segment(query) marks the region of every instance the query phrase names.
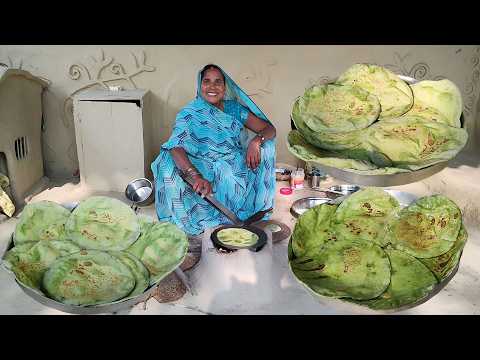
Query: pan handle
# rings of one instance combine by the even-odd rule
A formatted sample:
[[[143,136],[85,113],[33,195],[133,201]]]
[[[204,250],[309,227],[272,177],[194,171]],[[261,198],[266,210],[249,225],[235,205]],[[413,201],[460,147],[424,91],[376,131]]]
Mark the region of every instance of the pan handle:
[[[228,218],[235,224],[239,225],[243,222],[230,210],[226,208],[210,194],[206,196],[202,197],[219,211],[225,215]],[[193,181],[190,177],[182,174],[180,174],[181,178],[193,189],[194,182]]]
[[[258,221],[262,219],[265,215],[273,210],[273,208],[268,208],[270,209],[260,211],[251,216],[244,221],[244,225],[248,225]]]

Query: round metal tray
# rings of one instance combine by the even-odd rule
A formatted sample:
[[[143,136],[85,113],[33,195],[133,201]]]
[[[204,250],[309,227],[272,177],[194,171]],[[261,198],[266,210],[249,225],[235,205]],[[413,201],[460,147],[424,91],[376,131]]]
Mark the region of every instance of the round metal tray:
[[[16,280],[17,283],[26,294],[43,305],[67,313],[85,315],[92,314],[109,314],[133,307],[137,304],[145,301],[151,297],[158,285],[157,284],[149,288],[143,293],[128,300],[105,304],[92,306],[87,306],[83,307],[63,304],[47,297],[41,293],[34,290],[22,284]]]
[[[149,286],[143,293],[133,297],[119,300],[109,303],[97,305],[83,306],[68,305],[49,298],[39,291],[31,288],[23,284],[17,280],[14,273],[2,265],[1,267],[14,277],[16,282],[23,291],[29,296],[41,304],[54,309],[68,313],[85,315],[90,314],[102,314],[113,313],[133,307],[137,304],[145,301],[150,298],[160,283],[161,279],[154,284]],[[77,203],[60,204],[71,211],[79,204]],[[12,233],[9,244],[5,252],[9,251],[14,245],[13,239],[14,235]],[[176,270],[171,272],[178,271],[182,260]]]
[[[333,185],[329,189],[323,190],[317,188],[313,189],[325,195],[322,197],[307,197],[296,200],[292,205],[290,209],[291,214],[296,218],[311,208],[321,204],[335,200],[335,203],[342,201],[345,197],[361,189],[360,187],[355,185]]]
[[[313,162],[314,166],[333,177],[349,183],[367,186],[378,186],[382,187],[404,185],[420,181],[433,175],[441,171],[446,168],[451,160],[432,165],[415,171],[403,173],[384,175],[364,175],[338,168],[324,165]],[[410,77],[401,75],[396,75],[408,84],[414,84],[420,81]],[[463,111],[460,118],[461,128],[465,128]]]
[[[373,312],[377,314],[391,314],[400,312],[408,310],[418,306],[428,301],[436,295],[450,282],[457,272],[460,264],[460,258],[459,262],[450,275],[439,283],[435,285],[432,291],[425,297],[413,303],[404,305],[400,307],[394,309],[386,310],[376,310],[351,302],[347,300],[332,298],[320,295],[312,290],[308,285],[303,282],[299,280],[293,275],[298,282],[302,284],[305,289],[320,303],[331,303],[332,305],[336,303],[341,303],[343,306],[348,305],[352,310],[356,309],[366,311]],[[292,274],[293,274],[291,267],[290,262],[288,262],[288,266]],[[288,246],[291,247],[291,240],[290,238]]]
[[[331,202],[332,200],[331,198],[321,197],[307,197],[305,198],[299,199],[295,201],[292,205],[290,209],[291,214],[296,218],[297,218],[302,214],[311,208],[322,204]]]
[[[315,163],[315,166],[319,168],[331,176],[335,178],[346,182],[358,184],[364,186],[377,186],[382,187],[403,185],[413,183],[427,178],[441,171],[448,166],[448,162],[442,162],[413,172],[383,175],[364,175],[333,167]]]
[[[59,302],[48,297],[38,290],[29,287],[17,280],[13,272],[2,265],[2,268],[12,275],[15,281],[22,290],[29,296],[43,305],[66,313],[87,315],[88,314],[100,314],[113,313],[130,308],[139,303],[146,301],[151,296],[158,286],[160,281],[148,287],[143,293],[131,298],[121,299],[114,302],[104,304],[87,306],[81,306],[69,305]],[[14,247],[13,238],[13,233],[10,242],[6,250],[7,251]]]
[[[292,237],[290,237],[288,245],[288,266],[291,273],[296,280],[303,285],[303,286],[318,302],[325,303],[325,302],[333,304],[340,302],[343,305],[351,305],[351,309],[359,309],[368,310],[380,314],[390,314],[410,309],[420,305],[426,302],[436,295],[448,284],[458,271],[462,254],[460,256],[458,264],[448,276],[435,286],[431,292],[425,297],[413,303],[405,305],[395,309],[385,310],[372,310],[367,307],[349,301],[320,295],[315,292],[305,283],[297,279],[292,270],[290,262]],[[408,192],[393,190],[384,190],[397,199],[397,200],[402,208],[407,206],[419,198],[417,196]],[[346,197],[343,196],[330,201],[333,203],[337,203],[343,201]]]

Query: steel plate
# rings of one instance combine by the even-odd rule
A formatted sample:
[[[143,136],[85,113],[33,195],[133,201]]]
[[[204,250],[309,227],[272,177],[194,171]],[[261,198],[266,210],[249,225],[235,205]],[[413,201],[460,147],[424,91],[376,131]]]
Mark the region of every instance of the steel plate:
[[[428,178],[441,171],[455,158],[443,162],[432,165],[415,171],[403,173],[384,175],[364,175],[338,168],[319,164],[315,162],[311,162],[315,167],[335,178],[352,184],[356,184],[364,186],[377,186],[382,187],[403,185],[416,182]],[[398,75],[400,79],[404,80],[407,84],[414,84],[420,81],[407,76]],[[465,124],[463,112],[462,112],[460,120],[462,128],[465,128]]]
[[[123,300],[122,299],[109,303],[97,305],[85,306],[68,305],[54,300],[46,296],[41,292],[35,289],[33,289],[25,285],[21,282],[17,280],[14,273],[8,269],[2,264],[2,268],[10,274],[18,285],[26,294],[45,306],[50,307],[63,312],[74,314],[93,314],[114,313],[118,311],[132,307],[139,303],[146,301],[151,296],[158,286],[161,280],[147,288],[143,293],[131,298]],[[6,250],[7,251],[14,247],[13,238],[13,233],[10,242]]]
[[[395,309],[385,310],[374,310],[358,304],[352,303],[347,300],[338,299],[320,295],[315,292],[306,284],[298,279],[294,274],[289,261],[288,262],[288,266],[293,276],[317,301],[322,303],[329,302],[333,304],[340,301],[343,305],[347,304],[351,305],[352,309],[361,309],[370,311],[381,314],[389,314],[407,310],[423,304],[439,293],[452,279],[458,271],[462,254],[461,254],[457,265],[447,277],[435,286],[431,292],[425,297],[413,303],[405,305]],[[414,194],[408,192],[386,189],[388,190],[384,190],[397,199],[397,200],[402,208],[407,206],[419,198],[419,197]],[[292,239],[290,237],[288,245],[288,258],[290,261],[291,253],[291,243]],[[343,201],[346,197],[342,197],[334,200],[329,200],[338,204],[339,200]]]
[[[109,303],[97,305],[83,306],[68,305],[49,298],[39,291],[31,288],[23,284],[16,279],[15,274],[4,266],[2,261],[0,263],[2,268],[8,272],[23,291],[29,296],[41,304],[54,309],[68,313],[75,314],[102,314],[113,313],[130,308],[139,303],[146,301],[151,296],[158,286],[161,280],[159,280],[154,284],[149,286],[143,293],[131,298],[122,299]],[[79,204],[76,202],[60,204],[71,211]],[[12,233],[9,244],[6,248],[5,253],[15,246],[13,241],[14,234]],[[181,271],[179,267],[183,260],[179,265],[174,271]],[[5,254],[1,254],[3,259]]]
[[[311,208],[325,203],[329,203],[333,200],[331,198],[315,197],[307,197],[295,201],[292,205],[290,209],[291,214],[295,217],[297,218],[302,214]]]

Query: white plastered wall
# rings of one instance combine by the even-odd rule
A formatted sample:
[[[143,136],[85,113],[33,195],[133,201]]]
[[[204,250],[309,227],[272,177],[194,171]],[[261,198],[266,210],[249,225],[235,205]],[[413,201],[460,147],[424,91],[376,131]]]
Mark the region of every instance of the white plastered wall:
[[[106,85],[119,85],[125,88],[136,88],[149,89],[152,94],[151,102],[153,143],[153,151],[158,153],[159,145],[169,137],[175,116],[179,109],[194,97],[196,89],[196,73],[204,65],[211,62],[219,65],[249,94],[276,126],[279,141],[277,147],[278,161],[295,164],[297,160],[286,150],[285,139],[290,129],[290,112],[293,101],[311,84],[324,78],[335,78],[353,63],[360,62],[374,63],[387,66],[398,73],[421,79],[447,78],[456,83],[463,95],[466,125],[471,137],[465,151],[476,158],[478,151],[480,126],[476,124],[479,113],[480,46],[401,46],[365,45],[333,46],[154,46],[43,46],[38,45],[4,46],[0,47],[0,63],[26,70],[37,76],[47,79],[50,85],[44,96],[45,126],[43,141],[46,174],[51,177],[70,177],[78,168],[70,97],[82,89]]]

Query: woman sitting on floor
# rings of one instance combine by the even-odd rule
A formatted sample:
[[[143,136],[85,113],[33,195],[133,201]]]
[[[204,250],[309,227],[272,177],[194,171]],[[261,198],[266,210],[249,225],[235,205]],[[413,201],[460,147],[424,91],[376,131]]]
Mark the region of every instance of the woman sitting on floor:
[[[193,235],[200,234],[206,229],[230,222],[225,216],[204,200],[203,196],[212,193],[215,198],[236,214],[239,219],[244,220],[259,211],[272,208],[275,194],[275,128],[253,102],[219,66],[209,64],[198,73],[197,97],[178,112],[171,137],[162,146],[158,156],[151,166],[155,179],[155,197],[157,214],[160,221],[173,222],[188,234]],[[184,182],[180,175],[192,177],[194,184],[193,189]],[[246,128],[257,134],[248,141]]]

